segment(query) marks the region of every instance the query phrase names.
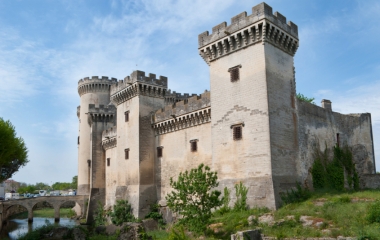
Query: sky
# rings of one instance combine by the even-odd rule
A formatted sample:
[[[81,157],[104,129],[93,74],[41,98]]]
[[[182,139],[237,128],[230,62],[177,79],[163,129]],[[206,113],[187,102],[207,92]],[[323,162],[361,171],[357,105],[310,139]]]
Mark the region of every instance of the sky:
[[[122,79],[136,69],[168,77],[170,90],[185,93],[201,93],[206,89],[210,90],[208,66],[198,54],[197,46],[199,34],[224,21],[229,24],[232,17],[244,11],[251,15],[251,8],[261,2],[254,0],[195,0],[189,1],[159,0],[54,0],[0,0],[0,117],[11,121],[19,135],[24,139],[29,150],[29,163],[13,176],[14,180],[31,184],[42,182],[49,184],[56,182],[71,182],[72,177],[77,175],[77,149],[78,121],[75,108],[80,104],[76,86],[79,79],[89,76],[107,76]],[[376,0],[357,1],[353,0],[267,0],[268,5],[298,25],[300,45],[295,57],[297,92],[313,98],[319,106],[322,98],[332,100],[333,111],[345,113],[359,113],[370,112],[372,116],[376,164],[380,168],[380,2]]]

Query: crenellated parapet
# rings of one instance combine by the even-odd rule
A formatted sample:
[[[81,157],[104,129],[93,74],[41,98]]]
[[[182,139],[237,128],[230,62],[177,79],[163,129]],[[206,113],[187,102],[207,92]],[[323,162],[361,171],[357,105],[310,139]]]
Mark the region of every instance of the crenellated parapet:
[[[197,96],[197,94],[191,94],[191,95],[187,93],[182,94],[175,91],[171,92],[170,88],[167,92],[166,90],[165,99],[165,103],[166,105],[173,104],[177,102],[184,101],[186,102],[188,98],[195,96]]]
[[[104,149],[105,150],[109,150],[107,149],[113,148],[117,146],[117,127],[115,126],[103,131],[102,136],[102,145]]]
[[[86,93],[101,92],[105,92],[109,91],[111,85],[115,84],[118,80],[115,78],[109,78],[104,76],[100,77],[96,76],[91,77],[93,78],[86,77],[78,81],[78,92],[80,96],[81,96]]]
[[[144,95],[152,97],[160,98],[164,98],[167,90],[167,77],[161,76],[157,80],[155,74],[149,74],[149,76],[145,76],[145,72],[137,70],[133,72],[130,76],[125,77],[124,80],[120,80],[115,84],[111,86],[111,101],[118,105],[125,101],[126,101],[137,95]]]
[[[231,24],[227,26],[226,22],[219,24],[212,28],[212,33],[206,32],[199,34],[198,39],[199,53],[201,56],[208,64],[214,60],[254,44],[259,43],[269,43],[294,56],[299,46],[298,33],[298,27],[292,21],[286,22],[286,17],[278,12],[272,13],[272,8],[265,3],[260,3],[252,8],[252,14],[247,17],[247,12],[240,13],[231,19]]]
[[[187,101],[181,101],[176,103],[172,105],[168,105],[164,108],[157,111],[152,116],[152,123],[157,135],[158,134],[163,134],[187,128],[210,122],[211,120],[211,111],[210,92],[206,92],[198,96],[193,96],[187,99]]]
[[[112,105],[105,106],[103,105],[99,105],[99,107],[96,107],[95,104],[89,104],[88,121],[91,126],[92,122],[115,122],[116,118],[116,107]]]

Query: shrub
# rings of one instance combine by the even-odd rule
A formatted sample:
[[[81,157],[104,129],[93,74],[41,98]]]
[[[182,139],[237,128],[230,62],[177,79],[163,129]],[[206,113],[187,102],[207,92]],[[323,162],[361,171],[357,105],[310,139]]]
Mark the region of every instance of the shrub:
[[[95,226],[105,225],[106,221],[106,213],[103,206],[101,202],[98,202],[98,206],[96,210],[95,211],[94,222],[95,220]]]
[[[224,188],[224,193],[222,199],[222,206],[218,211],[219,213],[223,215],[224,214],[230,211],[229,202],[230,204],[230,189],[229,191],[227,187]]]
[[[212,215],[211,210],[221,205],[221,201],[219,198],[221,192],[216,190],[210,190],[218,186],[217,177],[217,173],[210,171],[210,167],[201,164],[196,168],[179,174],[177,182],[170,178],[170,185],[174,190],[166,196],[167,204],[172,211],[179,213],[182,217],[179,221],[180,224],[186,225],[189,230],[200,233],[205,230]]]
[[[150,213],[148,213],[145,217],[146,219],[151,218],[157,221],[159,225],[160,228],[162,228],[165,224],[162,214],[159,211],[160,205],[158,204],[152,204],[150,207]]]
[[[236,197],[236,201],[234,206],[234,210],[239,211],[248,209],[247,208],[247,198],[248,188],[243,185],[241,181],[239,184],[235,184]]]
[[[116,204],[113,206],[113,210],[110,214],[111,219],[112,223],[116,225],[120,225],[124,222],[132,222],[136,220],[132,213],[132,209],[131,204],[129,204],[127,200],[117,200]]]
[[[378,200],[370,205],[369,205],[366,218],[368,222],[373,223],[380,223],[380,201]]]
[[[315,98],[311,98],[307,97],[300,93],[299,92],[296,96],[298,100],[311,103],[314,104],[315,104],[314,99],[315,101]]]
[[[296,189],[294,190],[293,188],[288,191],[284,194],[281,195],[281,198],[284,204],[287,204],[301,202],[306,200],[310,198],[311,197],[311,193],[309,189],[305,188],[302,188],[301,184],[298,181],[296,184]]]

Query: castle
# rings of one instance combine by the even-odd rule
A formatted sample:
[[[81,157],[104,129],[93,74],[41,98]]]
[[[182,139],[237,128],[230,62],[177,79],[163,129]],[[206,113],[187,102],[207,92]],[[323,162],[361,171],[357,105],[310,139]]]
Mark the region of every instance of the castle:
[[[167,77],[136,71],[122,80],[104,77],[82,78],[77,85],[81,103],[77,110],[79,121],[78,154],[78,195],[90,195],[89,209],[94,208],[99,200],[106,206],[111,206],[119,199],[126,199],[132,204],[134,216],[141,218],[149,212],[149,205],[158,202],[165,207],[165,197],[171,190],[169,182],[171,177],[176,178],[180,172],[194,168],[203,163],[218,173],[219,189],[226,187],[232,190],[236,183],[242,182],[249,188],[248,201],[249,206],[265,206],[274,210],[281,202],[279,194],[295,186],[297,182],[311,186],[310,169],[313,163],[313,148],[346,144],[352,148],[356,168],[361,176],[376,173],[370,113],[354,114],[341,114],[333,111],[330,100],[323,100],[321,107],[297,99],[294,62],[293,58],[299,46],[298,27],[278,12],[273,13],[272,8],[264,3],[253,7],[251,16],[244,12],[232,17],[230,25],[225,22],[213,27],[211,34],[207,31],[198,36],[199,53],[210,69],[210,90],[198,95],[181,94],[169,91]]]

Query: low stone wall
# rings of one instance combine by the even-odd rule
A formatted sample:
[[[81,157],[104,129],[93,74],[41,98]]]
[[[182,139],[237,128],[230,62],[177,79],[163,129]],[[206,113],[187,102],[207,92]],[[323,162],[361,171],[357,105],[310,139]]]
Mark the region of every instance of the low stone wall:
[[[360,188],[363,189],[380,189],[380,174],[365,174],[360,177]]]

